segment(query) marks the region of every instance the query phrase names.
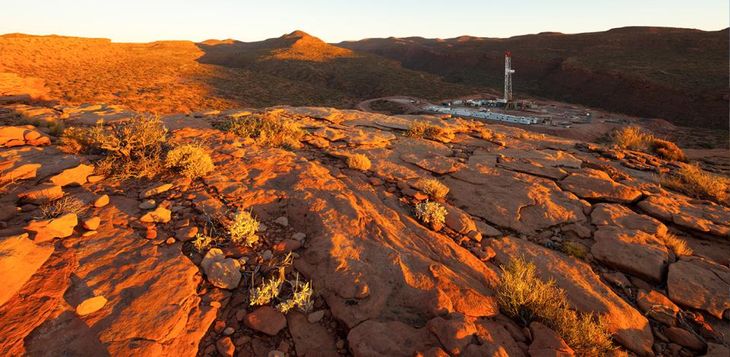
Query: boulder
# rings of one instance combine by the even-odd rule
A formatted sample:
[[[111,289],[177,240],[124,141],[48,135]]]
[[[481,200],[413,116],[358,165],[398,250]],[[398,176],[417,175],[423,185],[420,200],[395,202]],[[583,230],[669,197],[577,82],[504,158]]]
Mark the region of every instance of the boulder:
[[[0,126],[0,147],[10,147],[26,145],[40,146],[43,145],[50,145],[50,139],[47,135],[28,125],[29,126]]]
[[[538,322],[533,322],[528,326],[532,336],[532,342],[529,346],[529,353],[531,357],[566,356],[573,356],[574,352],[572,348],[566,344],[562,338],[553,330]]]
[[[638,190],[614,181],[606,172],[592,169],[583,169],[582,171],[574,173],[559,182],[560,187],[564,190],[569,191],[584,199],[623,203],[630,203],[636,201],[641,197],[642,193]]]
[[[40,185],[33,188],[22,192],[18,194],[18,198],[23,202],[37,204],[41,204],[48,203],[61,198],[64,194],[62,187],[57,185]]]
[[[669,258],[669,251],[660,239],[643,231],[631,230],[608,226],[601,226],[594,234],[595,243],[590,249],[595,259],[618,270],[650,280],[656,283],[662,282]]]
[[[240,264],[237,259],[227,258],[219,248],[215,248],[208,251],[202,261],[201,264],[209,282],[215,286],[224,289],[235,289],[238,285],[241,279]]]
[[[266,334],[272,336],[276,335],[287,326],[287,320],[282,313],[270,306],[263,306],[258,308],[244,317],[244,322],[246,326],[252,329]]]
[[[610,332],[614,334],[615,341],[637,354],[647,356],[652,355],[653,336],[647,319],[602,282],[589,265],[582,261],[540,246],[525,240],[513,238],[493,239],[491,245],[496,253],[496,259],[499,264],[506,264],[513,258],[522,257],[527,261],[535,265],[538,276],[544,280],[554,280],[557,287],[564,289],[570,305],[578,311],[586,313],[594,313],[603,317]]]
[[[683,196],[665,192],[661,195],[652,195],[643,200],[638,203],[639,207],[650,215],[664,221],[673,223],[686,228],[699,232],[706,233],[726,238],[730,238],[730,208],[706,201],[693,200]]]
[[[294,343],[297,356],[313,356],[334,357],[339,356],[333,336],[327,330],[324,326],[316,323],[310,323],[305,315],[297,311],[287,313],[287,324]]]
[[[676,322],[675,318],[680,309],[668,298],[656,290],[646,291],[641,289],[637,292],[636,301],[637,305],[644,314],[667,325],[673,326]]]
[[[78,219],[76,213],[69,213],[59,217],[46,220],[36,221],[32,221],[24,228],[26,231],[35,233],[33,238],[36,243],[40,243],[49,241],[55,238],[64,238],[73,234],[75,228],[78,223]]]
[[[667,227],[662,223],[652,217],[636,213],[630,209],[619,204],[600,203],[593,206],[591,214],[591,223],[597,226],[615,226],[631,230],[639,230],[651,235],[662,237],[666,235],[668,231]]]
[[[462,314],[454,313],[446,317],[448,318],[436,317],[428,322],[427,327],[430,332],[435,335],[447,352],[453,355],[460,355],[467,345],[471,342],[473,337],[477,330],[473,322]]]
[[[166,223],[170,221],[171,217],[171,211],[165,207],[159,206],[153,211],[151,211],[145,214],[140,218],[140,222],[147,223]]]
[[[95,312],[99,310],[105,306],[108,301],[104,296],[94,296],[96,297],[89,298],[85,300],[80,304],[76,308],[76,313],[80,316],[84,316]]]
[[[677,327],[669,327],[664,329],[663,333],[670,341],[694,351],[704,351],[707,346],[701,339],[691,332],[681,328]]]
[[[20,289],[52,254],[55,248],[51,245],[38,245],[29,239],[27,233],[22,235],[0,238],[0,274],[3,278],[3,289],[0,290],[0,307],[17,293]]]
[[[420,351],[425,351],[438,344],[436,337],[425,328],[415,328],[399,321],[389,321],[381,322],[373,320],[367,320],[349,331],[347,338],[349,347],[354,356],[371,357],[382,356],[405,357],[411,357]]]
[[[719,319],[723,319],[723,313],[730,308],[730,268],[701,258],[693,257],[682,257],[681,260],[669,266],[667,282],[668,297],[674,302],[682,306],[703,310]]]
[[[94,166],[85,164],[81,164],[74,168],[67,169],[56,175],[50,178],[50,182],[58,186],[65,186],[72,185],[79,186],[83,185],[87,183],[87,177],[91,175],[94,170]]]

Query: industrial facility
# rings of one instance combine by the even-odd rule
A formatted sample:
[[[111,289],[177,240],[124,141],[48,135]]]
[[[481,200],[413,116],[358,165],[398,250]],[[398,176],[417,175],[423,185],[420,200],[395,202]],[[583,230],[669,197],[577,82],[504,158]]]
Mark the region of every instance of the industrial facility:
[[[512,91],[512,75],[516,72],[512,67],[512,55],[510,51],[505,51],[504,94],[503,98],[499,99],[478,99],[456,100],[445,102],[440,106],[430,106],[425,108],[425,110],[438,113],[492,120],[528,125],[533,124],[537,124],[540,120],[534,117],[512,115],[492,112],[486,108],[490,107],[511,109],[515,108]],[[468,107],[478,107],[477,111]]]

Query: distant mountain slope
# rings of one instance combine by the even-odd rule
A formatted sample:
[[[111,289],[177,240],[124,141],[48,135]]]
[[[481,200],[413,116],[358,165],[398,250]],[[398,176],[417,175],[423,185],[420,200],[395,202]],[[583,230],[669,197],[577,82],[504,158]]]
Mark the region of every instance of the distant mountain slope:
[[[554,33],[520,36],[505,39],[462,37],[446,40],[417,38],[371,39],[353,42],[342,42],[338,46],[383,56],[398,61],[406,68],[440,75],[451,82],[500,88],[503,80],[503,51],[512,50],[513,64],[517,71],[514,80],[515,91],[554,99],[578,103],[639,116],[664,118],[684,126],[728,128],[728,29],[715,32],[669,28],[629,27],[600,32],[569,35]]]
[[[10,78],[29,79],[27,83],[45,83],[52,99],[71,104],[98,102],[127,105],[135,110],[165,113],[209,109],[220,109],[245,106],[268,106],[281,104],[350,107],[359,101],[373,96],[403,94],[429,98],[437,98],[470,93],[478,90],[470,86],[443,82],[435,75],[404,69],[395,61],[330,45],[299,31],[278,38],[250,43],[211,40],[198,44],[188,41],[168,41],[143,44],[131,43],[114,43],[109,40],[55,36],[36,36],[13,34],[0,36],[0,74]]]
[[[320,87],[339,91],[345,97],[359,100],[372,97],[391,95],[409,95],[435,99],[453,95],[474,93],[478,89],[474,86],[444,82],[436,75],[404,69],[395,61],[370,54],[358,52],[328,44],[299,30],[281,37],[258,42],[218,41],[208,41],[198,44],[205,54],[199,61],[203,63],[243,69],[297,81]]]

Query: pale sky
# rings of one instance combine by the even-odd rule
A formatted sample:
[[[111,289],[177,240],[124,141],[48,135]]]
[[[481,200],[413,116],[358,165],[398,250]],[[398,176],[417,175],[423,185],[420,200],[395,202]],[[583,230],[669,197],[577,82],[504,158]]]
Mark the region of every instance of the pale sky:
[[[466,35],[489,37],[504,37],[548,31],[571,33],[601,31],[624,26],[661,26],[719,30],[729,26],[729,0],[521,0],[517,1],[465,0],[440,1],[432,0],[345,0],[337,1],[313,0],[101,0],[36,0],[30,1],[0,0],[0,33],[56,34],[73,36],[110,38],[117,42],[147,42],[157,40],[196,40],[232,38],[245,41],[255,41],[278,36],[296,30],[302,30],[329,42],[378,37],[421,36],[431,38],[448,38]]]

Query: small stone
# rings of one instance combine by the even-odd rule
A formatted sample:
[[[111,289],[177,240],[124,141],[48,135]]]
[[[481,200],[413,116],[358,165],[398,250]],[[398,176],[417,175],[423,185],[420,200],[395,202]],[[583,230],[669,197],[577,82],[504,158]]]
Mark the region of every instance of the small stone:
[[[306,234],[301,232],[297,232],[292,235],[292,239],[299,241],[301,241],[305,239],[306,238]]]
[[[148,210],[155,208],[156,204],[156,201],[152,199],[147,199],[140,203],[138,207],[141,209]]]
[[[177,240],[173,237],[169,237],[166,241],[167,246],[168,245],[171,245],[175,243],[176,241]]]
[[[273,350],[269,352],[267,357],[286,357],[286,355],[284,352],[277,350]]]
[[[177,230],[175,236],[176,239],[183,242],[191,240],[197,235],[198,231],[198,227],[194,226],[189,226],[191,227],[184,227]]]
[[[345,346],[345,341],[341,339],[338,339],[337,343],[336,341],[336,348],[339,349],[343,349]]]
[[[146,231],[145,238],[150,240],[158,238],[157,237],[157,231],[155,227],[153,226],[149,226]]]
[[[100,218],[98,217],[92,217],[85,220],[84,220],[82,224],[84,229],[91,231],[94,231],[99,227],[100,223]]]
[[[273,256],[273,254],[271,250],[267,250],[262,253],[262,258],[265,260],[270,260]]]
[[[287,227],[289,223],[288,222],[288,218],[284,216],[277,218],[274,222],[284,227]]]
[[[173,186],[172,184],[163,184],[149,189],[145,191],[140,194],[140,198],[148,198],[170,190]]]
[[[320,321],[324,316],[325,312],[325,310],[319,310],[309,314],[307,317],[308,322],[312,323],[316,323]]]
[[[93,203],[94,207],[99,208],[106,206],[110,201],[109,196],[105,194],[103,195],[98,197]]]
[[[103,180],[104,178],[104,176],[100,175],[92,175],[87,177],[87,182],[93,184],[93,183],[97,183]]]
[[[226,327],[223,331],[223,335],[228,336],[232,335],[235,331],[236,330],[232,327]]]
[[[688,331],[681,328],[675,327],[668,327],[663,332],[666,337],[673,342],[692,350],[698,351],[702,351],[706,348],[706,344],[696,336],[692,333]]]
[[[96,232],[98,231],[87,231],[82,234],[82,237],[87,237],[92,236],[98,233]]]
[[[76,313],[80,316],[84,316],[90,314],[99,310],[107,303],[107,299],[103,296],[97,296],[85,300],[80,304],[76,308]]]
[[[262,306],[245,316],[244,321],[245,325],[250,328],[264,333],[273,336],[277,335],[282,329],[286,327],[287,322],[286,319],[282,313],[270,306]]]
[[[299,241],[290,239],[287,239],[283,241],[274,245],[273,250],[278,253],[284,253],[293,251],[299,249],[302,245]]]
[[[231,357],[234,355],[235,351],[235,346],[232,341],[230,337],[225,337],[223,338],[222,338],[217,341],[215,346],[218,353],[222,355],[222,356]]]
[[[265,224],[261,223],[260,223],[258,228],[257,231],[259,233],[265,232],[267,230],[267,226]]]
[[[160,206],[153,211],[147,213],[140,218],[140,222],[147,223],[166,223],[170,221],[171,217],[171,211],[164,207]]]
[[[247,313],[248,312],[244,309],[239,309],[238,311],[237,309],[235,316],[237,321],[243,321]]]

